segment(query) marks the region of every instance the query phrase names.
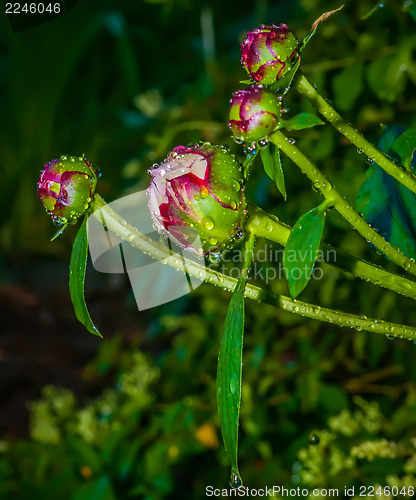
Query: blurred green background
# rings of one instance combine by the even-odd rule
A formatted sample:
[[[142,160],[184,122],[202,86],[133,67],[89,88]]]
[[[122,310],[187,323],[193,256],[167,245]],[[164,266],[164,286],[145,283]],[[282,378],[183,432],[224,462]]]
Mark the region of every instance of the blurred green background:
[[[55,229],[36,195],[36,182],[43,163],[64,154],[85,155],[103,172],[97,189],[107,202],[148,187],[148,169],[177,145],[202,139],[227,144],[243,159],[242,147],[233,143],[227,128],[228,99],[246,77],[239,63],[239,43],[248,30],[263,23],[287,23],[300,39],[323,12],[339,7],[339,2],[318,0],[229,2],[179,0],[81,1],[59,19],[14,33],[5,14],[0,14],[0,331],[0,498],[126,499],[205,498],[205,486],[228,487],[229,467],[221,440],[216,404],[215,378],[220,332],[231,294],[205,284],[190,295],[148,311],[138,312],[126,275],[101,275],[90,266],[87,273],[86,303],[105,340],[90,336],[76,320],[68,294],[68,269],[74,226],[50,244]],[[416,485],[416,346],[410,343],[314,322],[262,304],[247,303],[240,437],[240,471],[247,487],[274,485],[333,488],[355,485]],[[376,1],[355,0],[321,26],[302,58],[302,69],[343,115],[376,144],[381,134],[381,124],[413,125],[416,108],[416,2],[387,1],[368,16]],[[310,282],[300,299],[333,308],[406,324],[416,324],[416,311],[412,301],[324,267],[324,280]],[[308,154],[352,203],[366,174],[367,160],[328,125],[292,135],[300,148]],[[285,203],[261,167],[255,168],[247,186],[248,198],[289,224],[322,200],[299,171],[283,159],[289,200]],[[329,214],[325,237],[326,241],[399,272],[370,249],[335,213]],[[288,113],[312,110],[294,91],[287,94]],[[285,280],[276,280],[268,285],[274,292],[288,294]]]

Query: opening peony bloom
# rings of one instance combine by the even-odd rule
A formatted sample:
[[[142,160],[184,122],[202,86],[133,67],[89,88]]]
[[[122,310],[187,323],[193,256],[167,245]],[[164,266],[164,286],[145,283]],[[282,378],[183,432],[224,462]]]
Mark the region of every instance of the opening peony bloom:
[[[235,137],[238,142],[255,142],[265,138],[278,128],[281,114],[281,104],[276,94],[272,91],[261,85],[257,86],[252,86],[234,93],[230,101],[229,118],[229,126]]]
[[[47,211],[52,217],[53,221],[58,224],[76,223],[77,219],[86,211],[92,199],[96,186],[98,177],[95,168],[84,157],[64,156],[45,164],[40,176],[38,184],[37,192]]]
[[[217,253],[242,237],[242,225],[246,216],[242,169],[235,157],[226,147],[201,143],[190,147],[178,146],[171,152],[163,163],[149,171],[152,177],[147,193],[149,197],[149,207],[156,229],[167,236],[172,236],[186,248],[200,253],[201,249],[194,243],[196,231],[199,236],[204,254]]]
[[[269,26],[264,25],[248,33],[241,46],[241,63],[253,80],[262,84],[271,85],[273,84],[289,71],[299,56],[298,49],[298,41],[284,23],[277,26],[273,25]]]

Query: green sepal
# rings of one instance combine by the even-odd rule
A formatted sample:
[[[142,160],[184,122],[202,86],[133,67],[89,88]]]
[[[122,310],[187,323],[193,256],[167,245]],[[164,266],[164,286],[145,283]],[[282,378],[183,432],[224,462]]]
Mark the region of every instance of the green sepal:
[[[84,291],[85,275],[87,262],[88,248],[87,217],[84,217],[83,222],[79,229],[73,244],[70,263],[69,276],[69,287],[71,299],[77,319],[86,327],[88,331],[100,337],[103,337],[92,321],[85,302]]]
[[[324,203],[301,216],[295,224],[288,239],[284,252],[283,259],[284,270],[288,283],[290,294],[292,298],[296,298],[304,289],[310,280],[315,263],[318,251],[320,246],[328,202]]]
[[[238,466],[238,437],[239,417],[241,401],[242,371],[242,359],[244,324],[244,292],[249,269],[253,255],[255,236],[250,236],[245,245],[245,258],[241,274],[233,293],[228,309],[220,343],[217,374],[217,401],[222,435],[226,452],[231,462],[231,474],[241,479]]]
[[[249,79],[245,80],[239,81],[240,84],[248,85],[252,85],[253,83],[254,82]]]
[[[319,117],[313,114],[303,112],[287,120],[281,120],[280,123],[285,129],[289,131],[296,130],[301,130],[319,125],[323,125],[324,123]]]
[[[266,148],[261,150],[261,155],[264,169],[266,174],[275,182],[278,189],[286,201],[287,195],[285,185],[284,174],[281,163],[280,152],[278,148],[274,144],[269,142]]]
[[[298,57],[296,62],[289,71],[272,85],[270,87],[271,90],[276,91],[279,95],[285,95],[289,91],[294,77],[299,67],[300,63],[300,57]]]
[[[57,230],[51,239],[50,242],[54,241],[54,240],[60,236],[67,227],[68,225],[68,223],[65,223]]]

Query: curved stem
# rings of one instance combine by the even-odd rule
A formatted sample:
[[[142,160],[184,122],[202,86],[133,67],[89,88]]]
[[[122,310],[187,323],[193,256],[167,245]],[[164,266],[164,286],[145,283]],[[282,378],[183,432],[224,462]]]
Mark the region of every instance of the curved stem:
[[[97,193],[91,205],[92,215],[109,229],[139,250],[171,267],[227,290],[234,290],[237,283],[236,279],[213,270],[178,255],[173,255],[167,251],[166,247],[155,242],[122,219]],[[273,293],[257,286],[247,283],[244,292],[245,297],[277,307],[280,307],[295,314],[329,323],[377,333],[416,341],[416,329],[412,327],[354,315],[320,307]]]
[[[350,125],[344,121],[340,114],[319,94],[304,75],[300,73],[300,75],[296,80],[295,86],[298,92],[306,97],[331,124],[352,143],[363,152],[386,172],[414,193],[416,193],[416,177],[411,174],[397,165],[384,154],[375,147]]]
[[[276,131],[270,136],[270,140],[280,149],[307,175],[314,185],[328,201],[332,201],[334,207],[350,225],[356,229],[367,241],[372,243],[375,247],[398,265],[416,276],[416,264],[388,242],[364,221],[353,208],[331,184],[314,164],[293,144],[289,140],[281,131]]]
[[[416,300],[416,282],[410,280],[379,267],[361,260],[340,249],[331,246],[323,242],[320,249],[327,255],[335,255],[334,262],[324,262],[333,267],[338,268],[355,276],[366,281],[387,289],[399,294]],[[285,225],[271,217],[267,213],[255,206],[249,206],[249,217],[246,226],[247,230],[258,237],[261,237],[285,246],[289,237],[291,230],[290,226]]]

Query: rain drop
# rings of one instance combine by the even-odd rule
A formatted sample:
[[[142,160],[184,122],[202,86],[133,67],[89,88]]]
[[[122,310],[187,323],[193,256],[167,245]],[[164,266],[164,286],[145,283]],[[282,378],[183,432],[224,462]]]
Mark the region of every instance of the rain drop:
[[[312,433],[309,438],[309,444],[312,445],[316,446],[317,445],[320,443],[320,439],[318,435],[316,433]]]
[[[209,259],[211,263],[216,264],[221,260],[221,253],[210,253],[209,255]]]
[[[238,489],[242,484],[241,478],[238,475],[233,472],[231,474],[230,487],[233,489]]]
[[[202,199],[204,199],[208,197],[209,193],[208,189],[204,186],[201,186],[200,191],[200,195]]]
[[[212,218],[208,216],[202,219],[202,221],[206,229],[211,230],[215,227],[215,224]]]

